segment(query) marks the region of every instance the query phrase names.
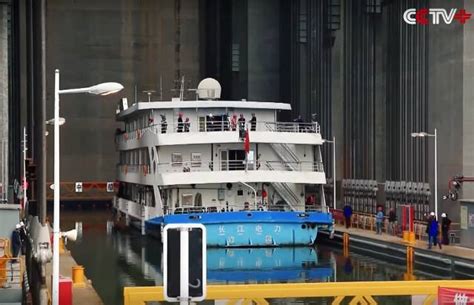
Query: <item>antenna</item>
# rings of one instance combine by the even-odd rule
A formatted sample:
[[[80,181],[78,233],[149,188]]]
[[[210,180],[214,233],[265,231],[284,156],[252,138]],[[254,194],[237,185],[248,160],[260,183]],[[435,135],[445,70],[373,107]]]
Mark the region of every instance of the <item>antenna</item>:
[[[185,77],[183,76],[182,75],[181,80],[175,80],[175,83],[178,83],[179,81],[179,89],[171,89],[171,91],[179,91],[179,101],[183,101],[184,100],[185,82]],[[173,100],[175,100],[174,97]]]
[[[163,92],[162,81],[162,77],[160,74],[160,101],[163,101]]]
[[[147,94],[148,96],[148,102],[151,102],[151,98],[152,94],[156,92],[155,90],[146,90],[142,91],[142,92]]]
[[[183,74],[181,81],[180,92],[180,101],[183,101],[184,99],[184,82],[185,78]]]
[[[134,98],[135,96],[134,101],[135,105],[137,102],[137,86],[135,83],[134,92]]]

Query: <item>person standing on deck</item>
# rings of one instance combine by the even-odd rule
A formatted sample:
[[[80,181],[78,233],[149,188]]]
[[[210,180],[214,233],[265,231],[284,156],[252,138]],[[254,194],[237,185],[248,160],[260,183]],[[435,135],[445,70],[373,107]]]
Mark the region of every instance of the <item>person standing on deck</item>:
[[[378,212],[377,212],[375,217],[376,219],[376,234],[382,234],[382,227],[384,219],[384,214],[381,206],[378,207]]]
[[[177,128],[177,132],[183,132],[183,120],[182,118],[183,114],[181,113],[178,114],[178,118],[177,122],[178,122]]]
[[[256,131],[256,127],[257,121],[255,113],[252,113],[252,117],[250,121],[251,125],[251,131]]]
[[[190,130],[190,121],[188,116],[185,120],[184,125],[184,132],[189,132]]]
[[[304,121],[301,115],[297,115],[299,116],[293,121],[298,124],[297,125],[298,132],[302,132],[303,128],[303,126],[302,125]]]
[[[442,231],[442,244],[447,245],[449,245],[449,232],[451,221],[448,217],[446,213],[442,213],[441,217],[442,217],[441,227]]]
[[[396,235],[397,219],[397,217],[394,208],[390,208],[389,215],[389,230],[390,234],[395,235]]]
[[[162,134],[167,132],[167,125],[166,116],[162,114],[161,117],[161,132]]]
[[[223,130],[225,131],[229,131],[230,119],[228,113],[224,114],[223,117],[222,122],[223,126]]]
[[[237,125],[237,115],[235,114],[234,113],[230,121],[230,126],[232,131],[236,131]]]
[[[245,122],[246,122],[244,117],[243,114],[240,114],[240,116],[238,120],[239,130],[239,136],[242,140],[244,138],[245,134]]]
[[[346,228],[350,228],[351,224],[351,219],[353,211],[351,206],[348,204],[347,203],[344,207],[343,212],[345,219]]]

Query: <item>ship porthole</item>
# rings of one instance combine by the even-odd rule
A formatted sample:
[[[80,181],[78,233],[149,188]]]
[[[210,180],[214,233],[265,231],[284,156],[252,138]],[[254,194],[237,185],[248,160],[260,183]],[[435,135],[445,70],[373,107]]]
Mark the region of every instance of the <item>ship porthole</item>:
[[[304,224],[300,227],[303,229],[306,229],[306,224]]]

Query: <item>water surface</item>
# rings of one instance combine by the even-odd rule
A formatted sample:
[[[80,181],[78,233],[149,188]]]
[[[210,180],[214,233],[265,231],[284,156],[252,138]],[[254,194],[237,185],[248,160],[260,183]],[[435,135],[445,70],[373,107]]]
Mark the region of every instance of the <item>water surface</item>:
[[[319,245],[314,248],[217,249],[208,249],[208,282],[221,284],[321,282],[342,281],[365,281],[404,280],[405,264],[393,261],[386,261],[355,253],[349,253],[349,257],[345,257],[339,248],[326,245]],[[107,234],[106,225],[112,214],[110,210],[98,209],[97,210],[63,211],[61,217],[63,230],[74,227],[74,221],[83,221],[83,239],[74,243],[70,242],[68,246],[77,262],[85,267],[87,277],[92,280],[93,285],[106,305],[123,304],[123,286],[147,286],[162,285],[162,250],[160,242],[154,238],[140,235],[134,230]],[[444,272],[424,268],[424,270],[414,269],[414,275],[418,279],[456,278],[448,270]],[[279,299],[269,300],[271,304],[331,304],[328,299]],[[376,299],[380,304],[411,304],[410,297]],[[214,302],[204,302],[210,304]]]

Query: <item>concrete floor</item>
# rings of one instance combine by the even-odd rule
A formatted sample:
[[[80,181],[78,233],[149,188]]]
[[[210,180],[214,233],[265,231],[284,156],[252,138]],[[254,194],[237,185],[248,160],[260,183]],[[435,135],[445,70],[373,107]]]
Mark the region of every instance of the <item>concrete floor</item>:
[[[73,304],[104,305],[101,299],[93,287],[90,281],[86,278],[86,287],[76,287],[75,288],[73,284],[73,290],[72,294],[73,298]],[[76,266],[78,265],[72,256],[70,252],[66,250],[64,253],[60,255],[60,275],[64,277],[68,277],[72,279],[72,267]],[[51,291],[51,283],[52,263],[49,263],[46,268],[46,272],[47,284],[49,290]],[[87,270],[84,272],[87,273]]]
[[[396,244],[405,246],[406,244],[402,238],[384,233],[382,235],[378,235],[373,231],[356,228],[352,227],[347,229],[342,225],[336,225],[335,230],[342,233],[346,232],[353,236],[359,236],[372,239]],[[443,248],[434,247],[430,250],[438,254],[442,254],[448,256],[456,257],[468,260],[474,260],[474,249],[467,248],[454,245],[443,245]],[[428,241],[422,240],[418,240],[412,245],[415,249],[427,250]]]

